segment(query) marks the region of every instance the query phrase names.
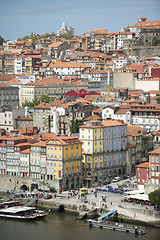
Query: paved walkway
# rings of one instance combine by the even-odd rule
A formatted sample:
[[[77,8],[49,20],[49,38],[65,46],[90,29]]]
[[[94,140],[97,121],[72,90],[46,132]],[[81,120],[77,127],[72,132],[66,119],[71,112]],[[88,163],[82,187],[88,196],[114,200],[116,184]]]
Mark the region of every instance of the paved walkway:
[[[155,208],[153,206],[149,206],[130,203],[121,201],[123,196],[123,195],[111,193],[98,192],[97,195],[95,193],[91,193],[91,190],[96,190],[94,189],[89,189],[89,193],[87,196],[87,203],[83,202],[83,198],[79,198],[79,196],[77,195],[73,197],[73,196],[68,198],[68,192],[64,192],[57,197],[56,198],[55,200],[54,196],[52,201],[60,202],[63,204],[67,204],[81,206],[85,205],[88,210],[91,210],[96,208],[100,208],[100,207],[107,211],[110,210],[108,211],[115,209],[119,212],[118,213],[128,218],[145,222],[155,222],[159,221],[160,223],[160,218],[157,218],[157,211],[153,209]],[[103,201],[102,198],[105,198],[106,196],[106,201]],[[147,207],[148,209],[145,208]]]

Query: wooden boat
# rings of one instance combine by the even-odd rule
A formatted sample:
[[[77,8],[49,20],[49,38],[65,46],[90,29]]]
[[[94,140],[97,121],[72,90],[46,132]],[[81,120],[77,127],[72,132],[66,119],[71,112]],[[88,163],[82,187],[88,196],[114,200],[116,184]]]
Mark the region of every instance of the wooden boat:
[[[120,231],[129,233],[133,233],[139,235],[145,234],[145,229],[144,227],[132,225],[123,223],[119,223],[107,221],[98,221],[90,219],[87,219],[88,222],[90,227],[104,228],[107,229]]]
[[[0,205],[0,209],[4,208],[9,207],[17,206],[18,205],[18,201],[4,201],[6,202],[1,202]]]
[[[16,206],[12,207],[8,207],[1,209],[0,210],[0,217],[15,219],[33,220],[40,219],[38,218],[43,218],[48,215],[48,214],[50,210],[38,210],[34,207],[19,206]]]

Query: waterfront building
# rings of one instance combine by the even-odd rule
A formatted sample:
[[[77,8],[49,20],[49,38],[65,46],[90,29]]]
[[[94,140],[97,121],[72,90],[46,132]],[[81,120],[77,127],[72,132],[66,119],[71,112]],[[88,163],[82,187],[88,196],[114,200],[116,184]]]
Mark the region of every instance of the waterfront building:
[[[75,136],[55,136],[55,137],[47,141],[46,145],[47,151],[46,149],[47,163],[47,179],[59,180],[61,188],[62,186],[66,189],[70,189],[76,188],[81,185],[82,181],[82,142]]]
[[[126,173],[126,162],[127,140],[127,125],[123,121],[115,120],[109,120],[103,121],[93,120],[85,123],[85,125],[80,126],[80,138],[83,142],[83,148],[84,178],[84,182],[89,185],[95,183],[102,183],[105,181],[107,181],[115,176],[121,175]]]
[[[37,180],[35,179],[39,179],[46,180],[47,178],[47,171],[46,154],[46,141],[40,141],[31,145],[30,156],[30,174],[31,178]]]
[[[28,149],[22,150],[20,152],[20,156],[19,171],[19,176],[22,177],[29,177],[30,175],[30,148],[26,148]]]
[[[146,162],[142,163],[136,166],[136,173],[137,183],[137,187],[138,189],[143,191],[144,189],[144,184],[147,183],[148,183],[149,179],[149,162]]]
[[[20,158],[21,152],[29,148],[30,148],[30,143],[26,140],[31,137],[18,135],[13,133],[8,136],[7,135],[3,136],[0,137],[0,144],[1,154],[0,158],[1,164],[0,162],[1,167],[1,171],[0,174],[4,175],[15,176],[20,176],[21,171],[20,170]]]
[[[154,184],[155,185],[159,185],[160,183],[160,148],[159,148],[157,149],[156,149],[148,153],[149,155],[149,175],[150,183]]]

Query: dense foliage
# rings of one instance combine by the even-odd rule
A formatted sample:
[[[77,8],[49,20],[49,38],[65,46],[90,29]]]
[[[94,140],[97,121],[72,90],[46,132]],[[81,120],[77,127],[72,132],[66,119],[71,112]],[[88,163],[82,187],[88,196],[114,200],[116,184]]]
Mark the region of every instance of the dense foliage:
[[[160,205],[160,189],[156,190],[155,191],[150,193],[149,195],[149,199],[152,204],[156,205]]]
[[[69,39],[73,38],[73,35],[69,34],[60,34],[60,38],[61,37],[65,39]]]
[[[18,42],[20,40],[25,40],[26,41],[30,39],[32,39],[32,43],[34,47],[35,45],[35,43],[38,39],[43,38],[47,38],[53,36],[55,36],[55,34],[53,31],[51,34],[47,33],[41,35],[37,34],[31,34],[30,36],[26,36],[21,39],[22,38],[18,38]]]
[[[79,119],[73,120],[71,121],[70,128],[71,134],[74,133],[79,133],[79,126],[84,124],[84,118],[81,120],[77,120]]]
[[[55,100],[54,99],[53,97],[50,97],[46,95],[41,95],[40,100],[36,95],[33,100],[34,101],[29,101],[25,100],[25,103],[24,101],[22,105],[24,109],[25,106],[27,106],[30,108],[34,108],[32,107],[36,106],[41,103],[51,103]]]

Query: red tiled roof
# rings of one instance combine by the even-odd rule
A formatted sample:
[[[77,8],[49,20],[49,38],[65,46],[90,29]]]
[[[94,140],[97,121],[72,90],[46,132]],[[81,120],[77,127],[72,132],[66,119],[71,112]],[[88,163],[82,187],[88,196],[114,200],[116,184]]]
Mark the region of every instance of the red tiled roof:
[[[34,109],[50,109],[51,107],[51,105],[47,103],[42,103],[34,107]]]
[[[47,47],[49,48],[56,48],[63,44],[65,42],[54,42]]]
[[[149,152],[147,153],[149,154],[158,154],[159,156],[160,152],[160,148],[154,150]]]
[[[138,165],[136,165],[136,168],[148,168],[149,170],[149,162],[146,162],[142,163]]]

